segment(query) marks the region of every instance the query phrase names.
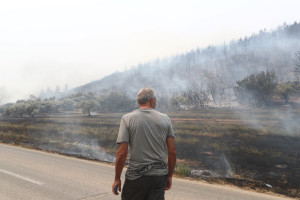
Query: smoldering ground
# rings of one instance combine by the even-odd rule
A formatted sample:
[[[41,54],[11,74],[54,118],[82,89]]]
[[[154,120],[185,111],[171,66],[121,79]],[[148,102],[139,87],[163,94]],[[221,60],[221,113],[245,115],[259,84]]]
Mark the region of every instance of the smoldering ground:
[[[80,117],[65,113],[63,115],[59,115],[55,117],[46,120],[42,118],[38,119],[24,119],[27,121],[25,130],[29,136],[29,140],[22,142],[25,144],[33,146],[38,149],[44,150],[50,152],[55,152],[57,153],[86,159],[102,161],[111,163],[115,161],[115,156],[106,151],[105,146],[108,143],[115,144],[111,141],[109,139],[107,143],[101,138],[108,138],[105,136],[114,131],[114,127],[110,129],[106,126],[114,126],[110,124],[102,124],[100,119],[90,119],[87,117]]]
[[[235,109],[235,112],[240,118],[243,121],[249,126],[254,128],[258,128],[267,133],[285,136],[300,137],[300,119],[299,106],[284,105],[279,107],[266,107],[247,109]]]
[[[300,150],[300,145],[299,128],[295,125],[292,130],[288,130],[280,124],[287,122],[279,120],[286,119],[290,122],[293,118],[293,124],[298,122],[299,116],[299,109],[282,111],[280,109],[276,111],[261,108],[257,109],[243,109],[238,111],[231,109],[210,109],[199,111],[185,111],[169,113],[173,123],[176,137],[177,151],[180,164],[184,164],[189,167],[184,169],[189,170],[188,175],[194,178],[199,178],[211,181],[225,181],[243,187],[248,187],[266,189],[271,189],[265,185],[268,184],[272,186],[271,190],[281,193],[292,195],[298,195],[297,190],[300,178],[299,168],[300,160],[299,154]],[[281,112],[281,117],[273,115]],[[242,113],[245,118],[241,118]]]
[[[55,139],[49,139],[49,135],[40,135],[47,138],[46,142],[44,142],[41,144],[36,144],[38,149],[44,150],[50,152],[54,152],[65,155],[77,157],[91,160],[95,160],[107,162],[111,163],[115,161],[115,156],[111,155],[101,148],[100,144],[99,139],[90,137],[82,136],[76,135],[78,134],[65,134],[64,132],[60,132],[61,136],[62,137],[57,137],[57,135]]]

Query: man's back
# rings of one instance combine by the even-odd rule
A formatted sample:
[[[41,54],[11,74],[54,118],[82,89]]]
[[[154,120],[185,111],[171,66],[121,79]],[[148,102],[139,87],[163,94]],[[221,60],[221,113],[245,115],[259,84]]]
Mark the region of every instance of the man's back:
[[[166,167],[165,160],[167,154],[167,150],[166,139],[169,137],[174,137],[172,129],[171,122],[168,116],[159,112],[154,109],[138,109],[128,114],[124,115],[121,121],[120,129],[118,138],[116,143],[128,142],[130,148],[129,150],[130,156],[128,169],[126,175],[127,178],[132,180],[144,175],[150,176],[151,175],[166,175],[168,172]]]

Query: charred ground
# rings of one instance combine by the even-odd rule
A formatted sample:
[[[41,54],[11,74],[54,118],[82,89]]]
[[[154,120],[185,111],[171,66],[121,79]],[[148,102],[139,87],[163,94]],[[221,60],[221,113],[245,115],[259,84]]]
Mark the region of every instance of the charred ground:
[[[178,175],[191,177],[195,179],[203,179],[210,182],[229,183],[242,187],[265,191],[271,191],[293,197],[300,197],[300,139],[298,126],[300,117],[300,109],[296,107],[283,107],[275,109],[231,110],[227,109],[211,109],[196,111],[184,111],[168,113],[172,120],[176,136],[176,142],[178,158],[177,171]],[[102,114],[95,116],[87,117],[75,112],[65,112],[38,118],[0,118],[0,141],[4,143],[16,144],[22,146],[84,158],[109,162],[114,162],[117,146],[115,142],[122,113],[108,114]],[[286,114],[289,116],[288,120],[291,124],[285,124]],[[287,131],[286,126],[290,126]]]

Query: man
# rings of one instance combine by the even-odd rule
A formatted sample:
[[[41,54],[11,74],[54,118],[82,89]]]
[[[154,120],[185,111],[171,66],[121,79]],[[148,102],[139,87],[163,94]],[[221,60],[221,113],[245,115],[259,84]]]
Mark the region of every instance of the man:
[[[122,200],[164,200],[165,190],[171,189],[172,183],[172,177],[176,161],[176,153],[174,139],[174,134],[172,128],[171,122],[168,116],[155,110],[156,104],[155,90],[151,88],[142,88],[137,94],[137,100],[141,108],[123,116],[121,120],[119,132],[117,140],[119,147],[117,154],[115,166],[115,180],[112,186],[112,190],[115,195],[117,195],[115,188],[118,187],[118,190],[122,192]],[[125,175],[125,182],[122,191],[121,189],[121,181],[120,177],[127,158],[128,148],[129,146],[129,159],[128,168]],[[166,164],[166,157],[168,153],[168,167]]]

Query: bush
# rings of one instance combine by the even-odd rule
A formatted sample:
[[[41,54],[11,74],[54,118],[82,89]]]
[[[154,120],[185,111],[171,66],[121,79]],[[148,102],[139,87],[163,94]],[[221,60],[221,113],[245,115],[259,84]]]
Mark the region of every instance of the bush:
[[[235,88],[235,93],[238,100],[241,104],[253,106],[267,105],[270,102],[276,88],[277,83],[277,79],[274,72],[270,72],[266,71],[268,72],[262,72],[258,74],[252,74],[243,79],[244,80],[237,81],[237,85]]]
[[[175,174],[176,174],[182,177],[188,177],[190,175],[190,171],[191,171],[189,166],[185,164],[178,164],[175,169]]]
[[[284,103],[288,103],[290,96],[293,92],[293,85],[288,83],[281,83],[277,85],[276,91],[277,93],[281,98],[282,99],[286,102]]]

